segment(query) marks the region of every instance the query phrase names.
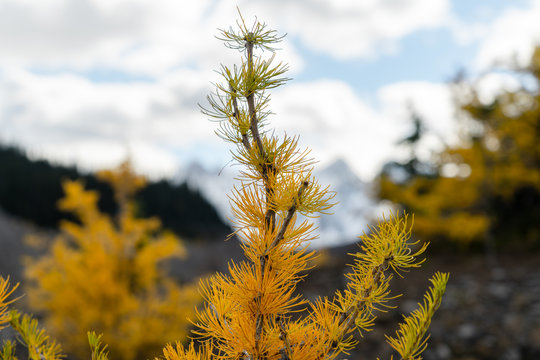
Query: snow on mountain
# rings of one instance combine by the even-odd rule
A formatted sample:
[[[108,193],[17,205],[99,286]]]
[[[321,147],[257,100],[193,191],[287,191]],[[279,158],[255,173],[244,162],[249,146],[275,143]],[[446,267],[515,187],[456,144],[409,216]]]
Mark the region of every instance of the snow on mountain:
[[[318,228],[316,232],[320,235],[310,246],[318,248],[338,246],[357,241],[357,237],[367,230],[367,225],[379,216],[385,206],[381,206],[373,196],[372,185],[364,182],[355,174],[344,160],[339,159],[324,168],[315,171],[315,175],[323,187],[329,185],[331,191],[337,192],[333,201],[337,203],[331,210],[331,215],[323,215],[313,220]],[[227,166],[220,170],[209,171],[198,164],[191,164],[176,177],[177,181],[187,183],[190,189],[199,191],[217,210],[224,221],[231,223],[232,215],[228,197],[234,185],[239,183],[235,178],[238,173],[238,168],[231,166]]]
[[[236,169],[227,166],[220,170],[208,170],[198,163],[193,163],[185,169],[182,169],[174,179],[179,182],[185,182],[190,189],[200,192],[203,197],[211,204],[215,207],[220,217],[227,223],[231,224],[232,214],[228,196],[232,190],[234,185],[239,182],[234,178],[237,174]]]
[[[370,185],[364,182],[355,174],[344,160],[339,159],[314,174],[323,186],[329,185],[331,190],[337,194],[333,200],[338,203],[331,209],[332,215],[322,215],[314,221],[319,228],[320,236],[317,242],[316,246],[328,247],[341,245],[356,241],[358,236],[362,234],[373,216],[376,203],[371,197],[371,190]]]

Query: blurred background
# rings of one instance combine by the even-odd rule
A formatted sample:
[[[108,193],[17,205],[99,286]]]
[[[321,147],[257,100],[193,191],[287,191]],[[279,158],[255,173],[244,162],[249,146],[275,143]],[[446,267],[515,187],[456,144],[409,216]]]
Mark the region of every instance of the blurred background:
[[[409,313],[427,286],[426,279],[437,269],[451,272],[447,295],[432,325],[432,338],[425,359],[540,359],[540,49],[540,1],[527,0],[283,1],[252,1],[84,0],[0,0],[0,271],[31,289],[29,272],[67,232],[62,219],[86,226],[74,208],[58,208],[58,202],[64,195],[63,181],[82,179],[85,188],[99,195],[95,208],[114,222],[122,212],[117,190],[95,172],[116,167],[119,174],[141,174],[149,180],[126,203],[133,204],[132,215],[141,218],[155,217],[181,241],[187,256],[169,261],[167,274],[176,284],[186,285],[215,270],[225,271],[228,259],[242,257],[237,243],[223,241],[231,231],[228,195],[240,167],[231,162],[230,147],[213,133],[218,125],[199,113],[219,76],[214,70],[238,62],[241,54],[225,48],[215,35],[236,23],[237,4],[248,24],[257,18],[286,36],[275,58],[289,64],[292,82],[272,92],[270,123],[278,135],[300,135],[300,144],[313,150],[318,178],[338,194],[334,215],[316,218],[320,236],[310,246],[326,251],[320,268],[303,283],[305,296],[331,295],[334,288],[343,286],[348,253],[356,250],[356,237],[385,212],[405,210],[414,214],[414,236],[431,243],[427,265],[396,284],[396,290],[407,292],[398,309]],[[390,352],[382,340],[382,332],[393,333],[400,314],[382,314],[380,328],[367,336],[354,357],[385,356]],[[119,168],[128,158],[130,170],[126,173]],[[44,319],[48,317],[46,309],[35,309]]]

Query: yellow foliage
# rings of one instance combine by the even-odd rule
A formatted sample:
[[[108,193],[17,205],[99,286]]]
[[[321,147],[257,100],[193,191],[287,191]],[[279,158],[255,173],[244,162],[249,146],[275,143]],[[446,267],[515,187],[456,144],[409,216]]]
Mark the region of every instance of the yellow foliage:
[[[236,235],[241,239],[246,261],[230,262],[228,275],[219,273],[199,283],[205,305],[196,312],[194,335],[201,341],[197,349],[193,339],[186,348],[179,342],[164,346],[163,357],[168,360],[234,359],[295,360],[333,359],[358,345],[353,333],[371,331],[378,312],[392,308],[390,301],[398,296],[391,294],[389,285],[394,273],[401,277],[410,269],[419,267],[424,260],[419,258],[428,246],[411,240],[412,221],[407,216],[389,215],[361,236],[361,251],[356,253],[346,288],[336,292],[333,299],[323,298],[310,302],[297,293],[296,286],[315,262],[316,254],[304,245],[313,238],[313,224],[308,220],[297,222],[299,213],[310,216],[329,210],[332,206],[333,193],[319,185],[312,174],[313,161],[307,158],[309,151],[298,151],[298,138],[285,137],[281,140],[272,133],[262,131],[261,122],[269,115],[265,108],[269,98],[263,92],[284,83],[285,65],[270,66],[272,59],[254,58],[253,49],[270,49],[280,38],[258,21],[249,30],[241,18],[239,32],[222,31],[222,38],[229,47],[246,50],[242,66],[232,69],[221,67],[227,85],[217,85],[218,92],[209,98],[211,109],[204,112],[222,120],[221,136],[239,147],[234,158],[246,167],[231,198],[236,221]],[[108,344],[115,358],[147,357],[154,344],[176,337],[181,340],[185,334],[184,318],[197,297],[191,287],[180,288],[160,272],[157,263],[166,257],[184,255],[177,239],[169,233],[159,233],[160,225],[156,219],[135,219],[131,198],[142,182],[123,166],[119,171],[101,174],[115,189],[120,208],[116,222],[97,209],[97,194],[83,189],[80,182],[64,183],[66,195],[59,206],[76,214],[81,223],[64,222],[62,235],[55,240],[49,255],[37,261],[28,269],[28,277],[36,282],[29,292],[31,304],[41,310],[47,310],[46,322],[51,330],[76,354],[82,357],[81,332],[94,328],[105,334],[87,333],[93,360],[108,360]],[[426,332],[435,311],[439,307],[449,275],[437,273],[431,281],[433,285],[420,307],[404,320],[394,338],[387,337],[388,343],[406,359],[417,359],[426,346]],[[15,312],[6,313],[10,293],[8,281],[0,277],[0,326],[7,322],[21,335],[33,360],[58,359],[61,349],[39,329],[35,320]],[[12,343],[7,343],[2,350],[5,359],[15,360]]]
[[[10,324],[13,329],[18,332],[22,339],[28,350],[28,358],[32,360],[41,360],[45,359],[50,360],[58,360],[63,358],[61,346],[53,340],[51,340],[44,330],[38,327],[38,321],[30,316],[19,312],[13,309],[10,313]]]
[[[241,18],[239,32],[224,30],[220,35],[228,47],[244,50],[245,57],[239,67],[220,69],[226,84],[218,84],[215,93],[208,97],[210,107],[202,112],[220,120],[220,136],[235,145],[234,159],[244,167],[239,176],[240,184],[234,188],[231,200],[237,234],[247,259],[240,262],[230,261],[228,274],[217,273],[199,284],[205,304],[197,313],[195,336],[203,345],[197,350],[193,341],[186,347],[179,344],[164,347],[163,354],[166,360],[195,359],[243,359],[286,360],[333,359],[356,346],[354,332],[371,331],[378,312],[393,307],[388,303],[397,296],[391,294],[389,284],[393,273],[400,276],[409,269],[419,267],[423,260],[419,258],[428,245],[410,241],[411,227],[407,216],[391,215],[388,219],[384,218],[366,234],[361,235],[361,251],[356,254],[346,289],[336,292],[333,299],[325,298],[310,302],[297,292],[296,286],[315,262],[316,254],[304,245],[314,237],[314,228],[309,218],[330,210],[334,193],[319,185],[313,174],[313,160],[308,158],[309,150],[299,150],[298,137],[279,137],[263,128],[261,123],[270,114],[266,109],[269,98],[264,91],[280,85],[287,79],[282,77],[287,67],[281,63],[272,68],[273,55],[269,60],[253,53],[257,49],[270,49],[280,38],[258,21],[249,29]],[[409,338],[421,340],[425,334],[404,330]],[[307,220],[298,221],[298,213],[308,216]],[[434,313],[429,311],[429,320]]]
[[[18,286],[18,284],[10,288],[9,277],[6,279],[0,276],[0,330],[6,327],[6,324],[10,322],[10,317],[8,313],[8,306],[15,300],[7,300],[10,295],[15,291]]]
[[[108,360],[108,354],[107,349],[108,345],[102,345],[102,334],[98,335],[94,332],[88,332],[88,341],[90,346],[91,352],[91,360]]]
[[[40,328],[37,320],[26,314],[21,313],[8,307],[10,305],[18,299],[8,299],[19,285],[11,287],[9,281],[9,277],[5,278],[0,275],[0,331],[9,325],[13,331],[17,333],[17,340],[27,348],[28,359],[35,360],[59,360],[65,357],[59,344],[48,336],[44,329]],[[4,339],[0,353],[0,359],[5,360],[17,360],[16,343],[13,341]]]
[[[427,341],[429,336],[425,336],[427,330],[430,324],[432,316],[440,305],[446,286],[448,279],[448,274],[441,273],[437,272],[430,281],[433,285],[425,295],[423,303],[408,316],[404,318],[404,322],[400,324],[395,338],[387,336],[387,341],[401,356],[402,360],[420,360],[423,358],[419,355],[427,348]]]
[[[43,312],[48,330],[63,343],[67,351],[80,357],[87,356],[86,332],[92,330],[103,334],[104,341],[109,344],[113,358],[126,360],[151,356],[167,341],[186,339],[188,323],[186,319],[193,311],[200,297],[194,284],[180,287],[165,275],[160,267],[162,261],[172,257],[185,257],[186,250],[171,232],[161,231],[160,221],[155,218],[143,219],[134,217],[133,195],[144,183],[143,179],[134,175],[126,162],[115,171],[105,171],[98,174],[100,178],[110,183],[114,190],[120,210],[116,219],[112,219],[97,208],[98,196],[97,192],[85,190],[81,181],[67,181],[62,184],[66,195],[59,203],[60,209],[73,213],[80,222],[63,221],[61,225],[61,234],[56,237],[47,255],[32,262],[27,268],[26,275],[32,285],[27,289],[30,306],[37,311]]]
[[[458,145],[446,147],[438,156],[438,166],[440,170],[438,176],[414,176],[404,184],[395,184],[385,173],[381,176],[379,185],[381,197],[392,201],[415,213],[416,220],[415,233],[422,237],[431,238],[443,237],[463,243],[484,240],[495,222],[504,223],[507,219],[499,218],[492,203],[494,199],[508,202],[518,189],[528,187],[540,192],[540,98],[540,91],[523,88],[512,92],[503,92],[490,104],[482,104],[473,87],[471,96],[463,100],[460,105],[464,113],[482,130],[469,133]],[[540,85],[540,48],[536,48],[530,66],[522,71],[528,72]],[[460,169],[456,174],[441,176],[445,167]]]

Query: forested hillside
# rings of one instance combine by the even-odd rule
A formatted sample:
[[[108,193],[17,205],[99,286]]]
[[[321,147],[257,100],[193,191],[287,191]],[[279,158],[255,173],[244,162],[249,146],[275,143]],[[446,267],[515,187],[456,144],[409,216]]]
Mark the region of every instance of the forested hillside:
[[[49,228],[55,228],[60,220],[70,216],[57,209],[57,202],[63,195],[61,184],[64,179],[82,179],[88,189],[97,190],[101,195],[99,202],[100,209],[107,213],[112,214],[116,212],[112,191],[108,185],[100,181],[92,174],[81,173],[77,168],[58,165],[45,160],[30,160],[23,151],[10,146],[0,145],[0,207],[12,215],[29,220],[38,225]],[[161,219],[165,228],[172,230],[180,236],[190,239],[197,238],[221,238],[230,232],[229,228],[222,222],[214,208],[197,192],[192,191],[184,184],[177,185],[165,180],[151,182],[136,195],[137,210],[140,216],[156,216]]]

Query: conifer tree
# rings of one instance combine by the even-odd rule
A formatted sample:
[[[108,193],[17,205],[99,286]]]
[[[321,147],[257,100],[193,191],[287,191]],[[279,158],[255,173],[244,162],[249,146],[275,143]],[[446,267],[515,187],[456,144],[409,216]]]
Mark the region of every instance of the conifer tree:
[[[318,183],[312,173],[314,161],[308,157],[310,151],[300,149],[298,137],[285,136],[279,138],[268,126],[270,112],[268,108],[270,97],[268,91],[286,83],[287,65],[275,62],[274,47],[282,38],[264,24],[257,21],[249,28],[240,15],[237,29],[222,30],[220,38],[228,48],[239,50],[243,55],[242,63],[231,68],[222,65],[220,72],[224,80],[208,98],[209,107],[203,109],[204,113],[219,121],[219,136],[234,145],[233,158],[243,166],[239,176],[239,185],[235,187],[230,198],[235,217],[236,235],[240,241],[247,260],[229,263],[229,274],[218,273],[199,284],[206,304],[197,314],[195,337],[203,344],[197,349],[193,341],[185,347],[179,343],[165,346],[164,356],[167,360],[190,359],[333,359],[353,348],[357,343],[353,334],[372,330],[378,311],[392,307],[389,285],[393,273],[400,275],[412,268],[419,267],[423,261],[420,257],[427,247],[410,239],[411,229],[405,216],[392,215],[383,219],[366,234],[361,235],[361,250],[355,254],[347,288],[337,291],[333,299],[321,298],[311,303],[296,292],[296,286],[310,266],[308,261],[317,255],[304,245],[316,236],[309,218],[328,211],[332,205],[332,192]],[[438,273],[431,279],[433,285],[421,307],[404,320],[394,338],[388,337],[388,343],[405,359],[418,359],[426,344],[426,331],[434,312],[439,306],[449,275]],[[298,214],[307,215],[307,220],[298,220]],[[271,56],[265,58],[265,51],[271,51]]]
[[[145,185],[145,179],[135,175],[127,161],[114,171],[101,171],[97,176],[110,184],[114,192],[119,211],[115,220],[97,209],[98,193],[84,189],[81,181],[67,181],[62,184],[66,195],[59,203],[60,208],[73,214],[78,222],[64,221],[61,225],[61,234],[54,239],[50,251],[46,256],[31,261],[25,274],[32,284],[27,288],[29,303],[32,309],[43,314],[45,326],[51,334],[61,342],[67,352],[81,358],[88,356],[86,333],[91,330],[103,333],[103,340],[109,345],[114,358],[127,360],[155,356],[164,342],[186,337],[189,323],[186,317],[193,313],[194,308],[200,297],[194,285],[179,286],[163,272],[159,264],[168,258],[186,256],[186,251],[179,240],[170,232],[162,231],[158,218],[137,218],[133,198],[138,189]]]
[[[513,247],[539,247],[540,180],[540,46],[533,53],[529,66],[517,70],[515,78],[528,79],[520,88],[510,91],[502,91],[490,101],[483,101],[477,88],[464,82],[460,84],[457,104],[465,119],[459,143],[446,147],[438,154],[435,166],[437,176],[428,176],[417,174],[404,183],[399,183],[383,172],[380,178],[380,196],[401,205],[406,209],[415,213],[415,231],[417,235],[435,239],[448,239],[462,245],[471,245],[484,242],[491,251],[495,241],[511,243]]]
[[[256,50],[270,50],[281,38],[258,21],[249,29],[241,18],[238,33],[233,30],[222,31],[222,38],[230,47],[243,50],[245,58],[241,66],[230,69],[222,67],[225,85],[217,85],[216,94],[209,96],[210,108],[204,111],[222,120],[221,136],[237,145],[234,158],[245,166],[231,199],[237,223],[236,235],[240,238],[247,260],[237,263],[231,261],[228,274],[218,274],[200,283],[205,305],[197,314],[195,334],[202,344],[197,348],[193,340],[185,347],[179,342],[167,345],[163,350],[164,359],[334,359],[357,345],[353,333],[371,331],[379,311],[393,307],[389,284],[394,273],[400,276],[410,269],[419,267],[427,245],[412,241],[407,215],[384,218],[366,234],[361,235],[360,251],[355,254],[347,288],[337,291],[333,299],[322,298],[310,303],[295,291],[315,254],[303,245],[314,236],[313,225],[307,220],[297,221],[297,213],[311,216],[331,209],[332,193],[319,185],[312,175],[313,161],[307,158],[309,151],[299,149],[297,136],[279,138],[261,126],[269,114],[266,108],[269,98],[265,91],[283,84],[286,66],[254,54]],[[155,288],[143,286],[160,277],[158,270],[140,273],[141,265],[156,264],[150,259],[160,259],[169,254],[170,237],[158,237],[153,248],[149,233],[160,227],[154,222],[134,219],[131,195],[141,184],[140,179],[127,176],[124,170],[101,174],[115,187],[118,201],[122,202],[116,228],[111,220],[99,213],[96,206],[97,194],[83,191],[81,183],[69,182],[65,184],[67,195],[60,205],[75,212],[82,224],[67,223],[63,225],[64,237],[56,241],[51,256],[33,266],[29,274],[41,285],[32,290],[48,295],[34,300],[64,310],[64,323],[59,317],[47,322],[54,328],[61,325],[71,330],[72,305],[89,299],[102,305],[98,310],[83,309],[85,319],[94,319],[93,325],[100,324],[99,314],[116,323],[133,317],[144,322],[127,322],[118,332],[130,340],[128,329],[137,332],[143,327],[148,336],[154,331],[165,333],[174,327],[173,311],[160,313],[162,302],[157,301]],[[406,316],[393,337],[387,336],[387,342],[404,359],[419,359],[427,344],[427,329],[444,293],[449,274],[436,273],[431,280],[432,285],[417,310]],[[14,311],[8,312],[13,290],[8,279],[0,278],[0,329],[8,324],[20,334],[32,360],[54,360],[62,357],[59,346],[46,335],[32,318]],[[130,350],[116,337],[87,332],[92,360],[107,360],[109,347],[103,344],[102,338],[118,347],[118,357],[127,358],[142,349],[132,342]],[[16,360],[13,342],[4,342],[1,353],[3,360]],[[161,314],[170,321],[165,329],[159,329],[150,317]],[[88,290],[92,284],[99,284],[105,296]],[[148,248],[149,252],[139,264],[135,255]],[[142,312],[131,313],[139,299],[143,305]],[[177,311],[178,297],[166,301]],[[107,256],[109,251],[123,260],[117,263]],[[126,288],[143,298],[135,299],[126,295]],[[81,255],[90,248],[96,255],[85,258]],[[84,296],[76,297],[74,291],[82,292]],[[78,268],[92,270],[83,274]],[[53,267],[56,260],[61,266]]]

